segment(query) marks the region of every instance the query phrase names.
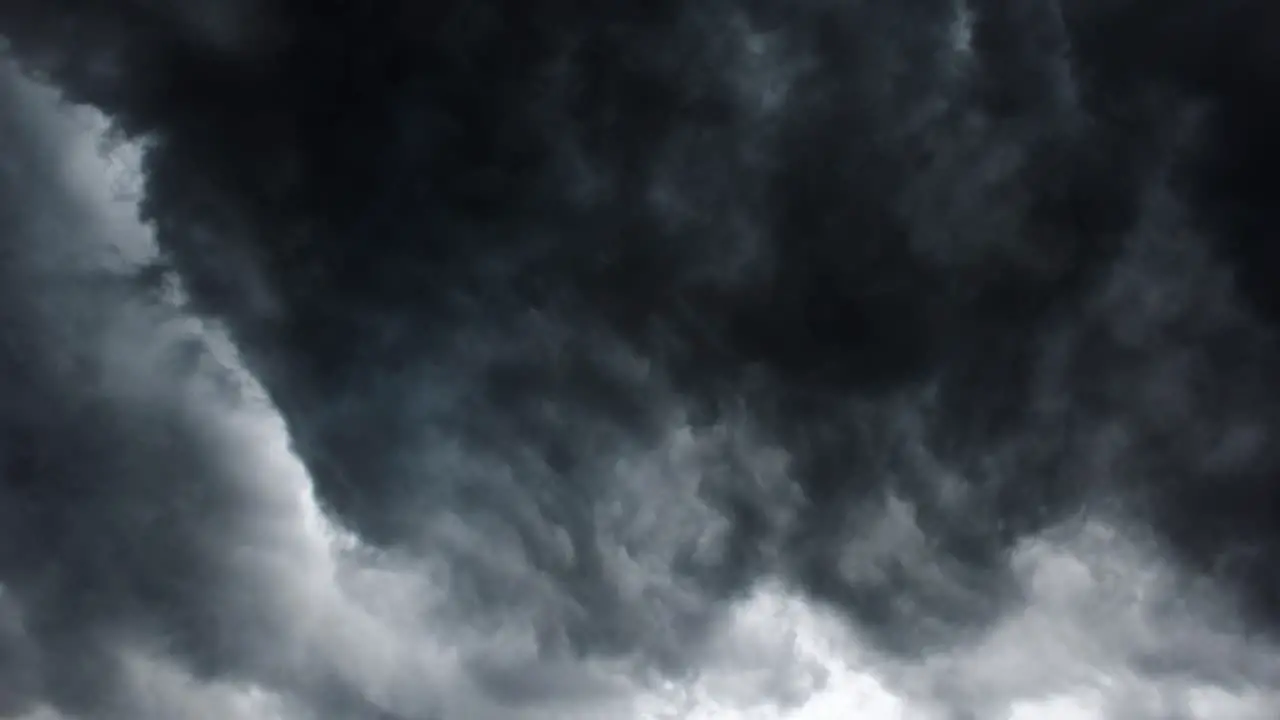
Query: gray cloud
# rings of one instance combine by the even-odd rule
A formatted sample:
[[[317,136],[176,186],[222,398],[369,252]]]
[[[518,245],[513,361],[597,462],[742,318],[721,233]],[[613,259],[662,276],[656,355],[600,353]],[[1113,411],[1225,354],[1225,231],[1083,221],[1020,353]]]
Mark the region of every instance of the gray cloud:
[[[33,3],[0,11],[0,26],[35,79],[4,75],[0,306],[0,716],[29,720],[112,718],[376,719],[747,718],[1266,718],[1280,710],[1272,624],[1276,399],[1274,320],[1251,287],[1222,211],[1201,188],[1234,93],[1180,68],[1099,51],[1097,37],[1126,31],[1138,46],[1177,32],[1192,11],[1180,4],[1155,31],[1128,29],[1128,3],[989,3],[714,5],[550,18],[535,10],[337,11],[300,22],[288,2],[203,7],[131,1],[124,22],[79,10],[80,40]],[[352,40],[342,61],[332,58],[335,27]],[[448,27],[426,44],[410,27]],[[347,62],[365,75],[324,75]]]

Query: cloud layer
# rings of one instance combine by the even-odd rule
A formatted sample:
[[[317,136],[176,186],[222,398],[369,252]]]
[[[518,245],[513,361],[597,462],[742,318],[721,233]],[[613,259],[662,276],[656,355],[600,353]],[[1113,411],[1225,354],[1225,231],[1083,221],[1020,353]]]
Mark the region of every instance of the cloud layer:
[[[1277,457],[1276,304],[1265,290],[1268,138],[1246,105],[1275,91],[1236,72],[1266,61],[1260,5],[1126,2],[700,3],[589,8],[561,2],[404,4],[125,1],[113,12],[50,1],[5,3],[0,24],[12,55],[0,93],[0,601],[0,717],[34,720],[186,718],[431,720],[956,718],[1266,718],[1280,711],[1280,661],[1275,653]],[[1176,40],[1197,63],[1162,50]]]

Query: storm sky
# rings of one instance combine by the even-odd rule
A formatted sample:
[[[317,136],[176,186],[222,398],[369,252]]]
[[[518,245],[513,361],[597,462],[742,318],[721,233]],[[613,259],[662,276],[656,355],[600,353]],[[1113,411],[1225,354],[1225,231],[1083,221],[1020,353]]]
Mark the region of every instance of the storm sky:
[[[1280,11],[1249,0],[760,0],[640,1],[6,0],[0,3],[0,718],[18,720],[1267,720],[1280,714],[1280,307],[1275,166],[1280,160]]]

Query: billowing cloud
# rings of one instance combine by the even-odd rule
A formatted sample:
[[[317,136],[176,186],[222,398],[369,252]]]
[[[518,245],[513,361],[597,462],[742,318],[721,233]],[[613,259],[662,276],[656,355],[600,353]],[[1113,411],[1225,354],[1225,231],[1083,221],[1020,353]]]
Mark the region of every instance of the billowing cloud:
[[[1275,529],[1280,411],[1275,303],[1259,280],[1272,265],[1255,241],[1273,211],[1264,189],[1274,142],[1247,103],[1274,90],[1237,75],[1268,56],[1256,33],[1271,17],[1253,5],[1137,2],[671,3],[581,8],[554,2],[395,4],[126,1],[110,12],[70,2],[16,2],[0,9],[9,60],[0,89],[0,718],[31,720],[166,718],[435,720],[1137,718],[1269,719],[1280,711]]]

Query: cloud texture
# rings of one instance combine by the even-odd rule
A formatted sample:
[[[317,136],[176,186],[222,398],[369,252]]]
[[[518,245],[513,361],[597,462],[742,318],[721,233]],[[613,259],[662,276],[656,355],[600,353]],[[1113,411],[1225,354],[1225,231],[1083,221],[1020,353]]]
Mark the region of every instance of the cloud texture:
[[[1271,193],[1275,11],[1250,2],[1031,1],[576,3],[556,0],[369,4],[282,0],[221,2],[14,0],[0,8],[7,57],[0,96],[0,718],[35,720],[190,718],[411,720],[1148,718],[1265,719],[1280,713],[1277,643],[1280,384]]]

